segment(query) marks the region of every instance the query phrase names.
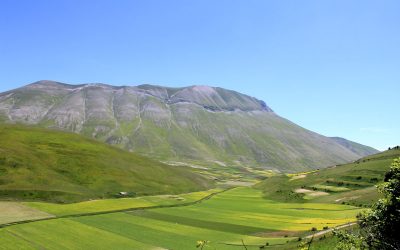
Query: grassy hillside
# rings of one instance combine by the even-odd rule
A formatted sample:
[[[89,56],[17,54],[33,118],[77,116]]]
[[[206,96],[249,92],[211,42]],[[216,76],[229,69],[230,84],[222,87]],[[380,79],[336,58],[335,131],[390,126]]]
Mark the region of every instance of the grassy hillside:
[[[374,154],[379,153],[379,151],[371,147],[354,142],[340,137],[329,137],[341,145],[345,147],[358,155],[362,156],[366,156]]]
[[[400,157],[400,149],[393,149],[384,152],[362,158],[361,159],[349,164],[335,166],[322,170],[303,173],[282,175],[271,177],[256,186],[263,191],[266,197],[277,200],[284,201],[289,201],[306,202],[312,200],[312,202],[327,202],[342,203],[356,205],[368,205],[374,202],[379,197],[375,185],[382,181],[385,173],[389,168],[394,158]]]
[[[169,193],[180,193],[201,190],[209,187],[210,183],[207,179],[184,168],[169,166],[150,159],[74,134],[37,128],[20,126],[2,125],[0,129],[0,199],[42,200],[60,202],[69,202],[97,198],[115,197],[120,192],[129,192],[127,196]]]

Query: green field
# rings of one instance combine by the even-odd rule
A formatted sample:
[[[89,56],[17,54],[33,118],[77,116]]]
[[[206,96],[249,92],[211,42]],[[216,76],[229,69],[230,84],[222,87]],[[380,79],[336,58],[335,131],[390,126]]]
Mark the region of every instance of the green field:
[[[326,226],[331,227],[355,220],[355,215],[362,210],[352,206],[331,204],[313,203],[284,203],[264,199],[261,191],[248,187],[238,187],[216,195],[209,199],[197,204],[182,207],[147,209],[135,211],[76,217],[35,222],[7,227],[0,230],[0,248],[11,249],[5,246],[12,246],[23,249],[22,247],[60,249],[195,249],[197,240],[208,240],[211,247],[206,249],[242,249],[241,240],[245,242],[249,249],[257,249],[268,242],[270,245],[283,244],[296,241],[298,236],[303,236],[311,233],[310,229],[314,227],[321,229]],[[204,197],[204,193],[195,193],[187,196],[193,198]],[[112,200],[106,202],[111,204]]]
[[[385,173],[389,168],[394,158],[400,157],[400,149],[393,149],[388,151],[365,157],[352,163],[330,167],[322,170],[305,173],[292,174],[272,176],[255,186],[263,192],[265,197],[275,200],[289,202],[314,202],[344,204],[349,204],[359,206],[368,206],[376,201],[380,197],[375,187],[378,183],[382,181]]]
[[[188,203],[196,201],[206,197],[214,193],[222,191],[221,189],[212,189],[208,190],[177,195],[169,195],[147,196],[135,198],[106,199],[102,200],[96,200],[67,204],[60,204],[41,202],[24,202],[24,205],[55,215],[60,216],[78,214],[102,212],[144,207],[163,206]]]
[[[160,194],[173,194],[203,190],[213,187],[211,181],[207,178],[195,173],[189,168],[170,166],[130,152],[74,134],[57,131],[18,125],[0,125],[0,199],[21,200],[35,200],[66,203],[92,199],[116,198],[119,192],[127,192],[127,196],[138,196]]]

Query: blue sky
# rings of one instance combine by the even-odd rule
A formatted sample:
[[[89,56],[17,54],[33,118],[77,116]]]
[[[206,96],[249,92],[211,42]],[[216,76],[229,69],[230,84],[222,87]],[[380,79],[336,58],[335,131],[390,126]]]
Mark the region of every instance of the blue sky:
[[[2,0],[0,4],[0,91],[16,88],[41,79],[48,79],[71,83],[101,82],[117,85],[134,85],[148,83],[170,86],[183,86],[200,84],[223,87],[245,93],[263,100],[280,115],[306,128],[328,136],[340,136],[381,149],[400,144],[400,118],[398,105],[400,89],[400,1],[336,0],[332,1],[244,0],[184,0],[108,1],[94,0],[80,1],[72,0],[26,1]]]

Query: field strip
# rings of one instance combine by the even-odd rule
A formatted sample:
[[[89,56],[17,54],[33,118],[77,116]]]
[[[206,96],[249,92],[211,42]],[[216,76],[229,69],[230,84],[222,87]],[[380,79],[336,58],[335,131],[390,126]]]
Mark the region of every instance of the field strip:
[[[28,243],[32,246],[40,250],[46,250],[46,248],[26,238],[14,232],[12,232],[8,230],[6,230],[6,232],[14,236],[15,237],[20,239]]]
[[[40,221],[60,219],[63,218],[70,218],[88,216],[92,216],[96,215],[116,213],[121,212],[125,212],[139,210],[155,209],[160,208],[164,208],[181,207],[194,205],[210,199],[214,196],[218,194],[222,193],[235,188],[236,187],[231,187],[214,193],[212,193],[200,199],[195,201],[177,204],[163,205],[147,206],[122,209],[113,210],[105,211],[94,212],[78,214],[64,215],[52,217],[35,219],[18,221],[8,223],[0,224],[0,228],[3,228],[15,225],[24,224]]]

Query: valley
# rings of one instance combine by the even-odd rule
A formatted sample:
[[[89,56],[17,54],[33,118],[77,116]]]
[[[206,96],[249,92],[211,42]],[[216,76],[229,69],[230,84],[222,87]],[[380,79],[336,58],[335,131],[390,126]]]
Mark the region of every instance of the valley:
[[[62,204],[37,201],[0,201],[0,208],[3,212],[0,222],[0,249],[16,248],[21,249],[71,249],[84,248],[107,249],[112,248],[123,249],[195,249],[199,241],[203,241],[207,249],[244,249],[243,243],[247,249],[294,249],[309,236],[319,231],[349,225],[356,221],[356,215],[367,208],[378,197],[374,185],[380,182],[391,161],[400,155],[400,150],[393,149],[380,153],[362,158],[352,163],[312,171],[293,174],[282,174],[262,172],[258,181],[253,180],[254,186],[236,186],[234,182],[220,181],[216,188],[207,190],[188,193],[142,196],[133,198],[103,199]],[[241,179],[234,175],[232,180],[250,181],[252,177],[243,175]],[[312,249],[323,249],[324,245],[317,241]],[[312,195],[313,192],[322,192],[326,195]],[[308,192],[297,192],[300,188]],[[332,238],[322,241],[330,242]]]
[[[315,239],[312,249],[324,249],[337,243],[337,239],[331,236],[331,228],[343,229],[356,227],[358,214],[369,210],[379,197],[376,186],[383,181],[392,161],[400,156],[398,147],[384,152],[338,137],[326,137],[304,129],[277,115],[263,101],[229,90],[204,86],[194,86],[183,88],[168,88],[150,85],[116,87],[104,84],[69,85],[51,81],[41,81],[19,89],[0,94],[0,142],[0,249],[248,249],[294,249]]]

